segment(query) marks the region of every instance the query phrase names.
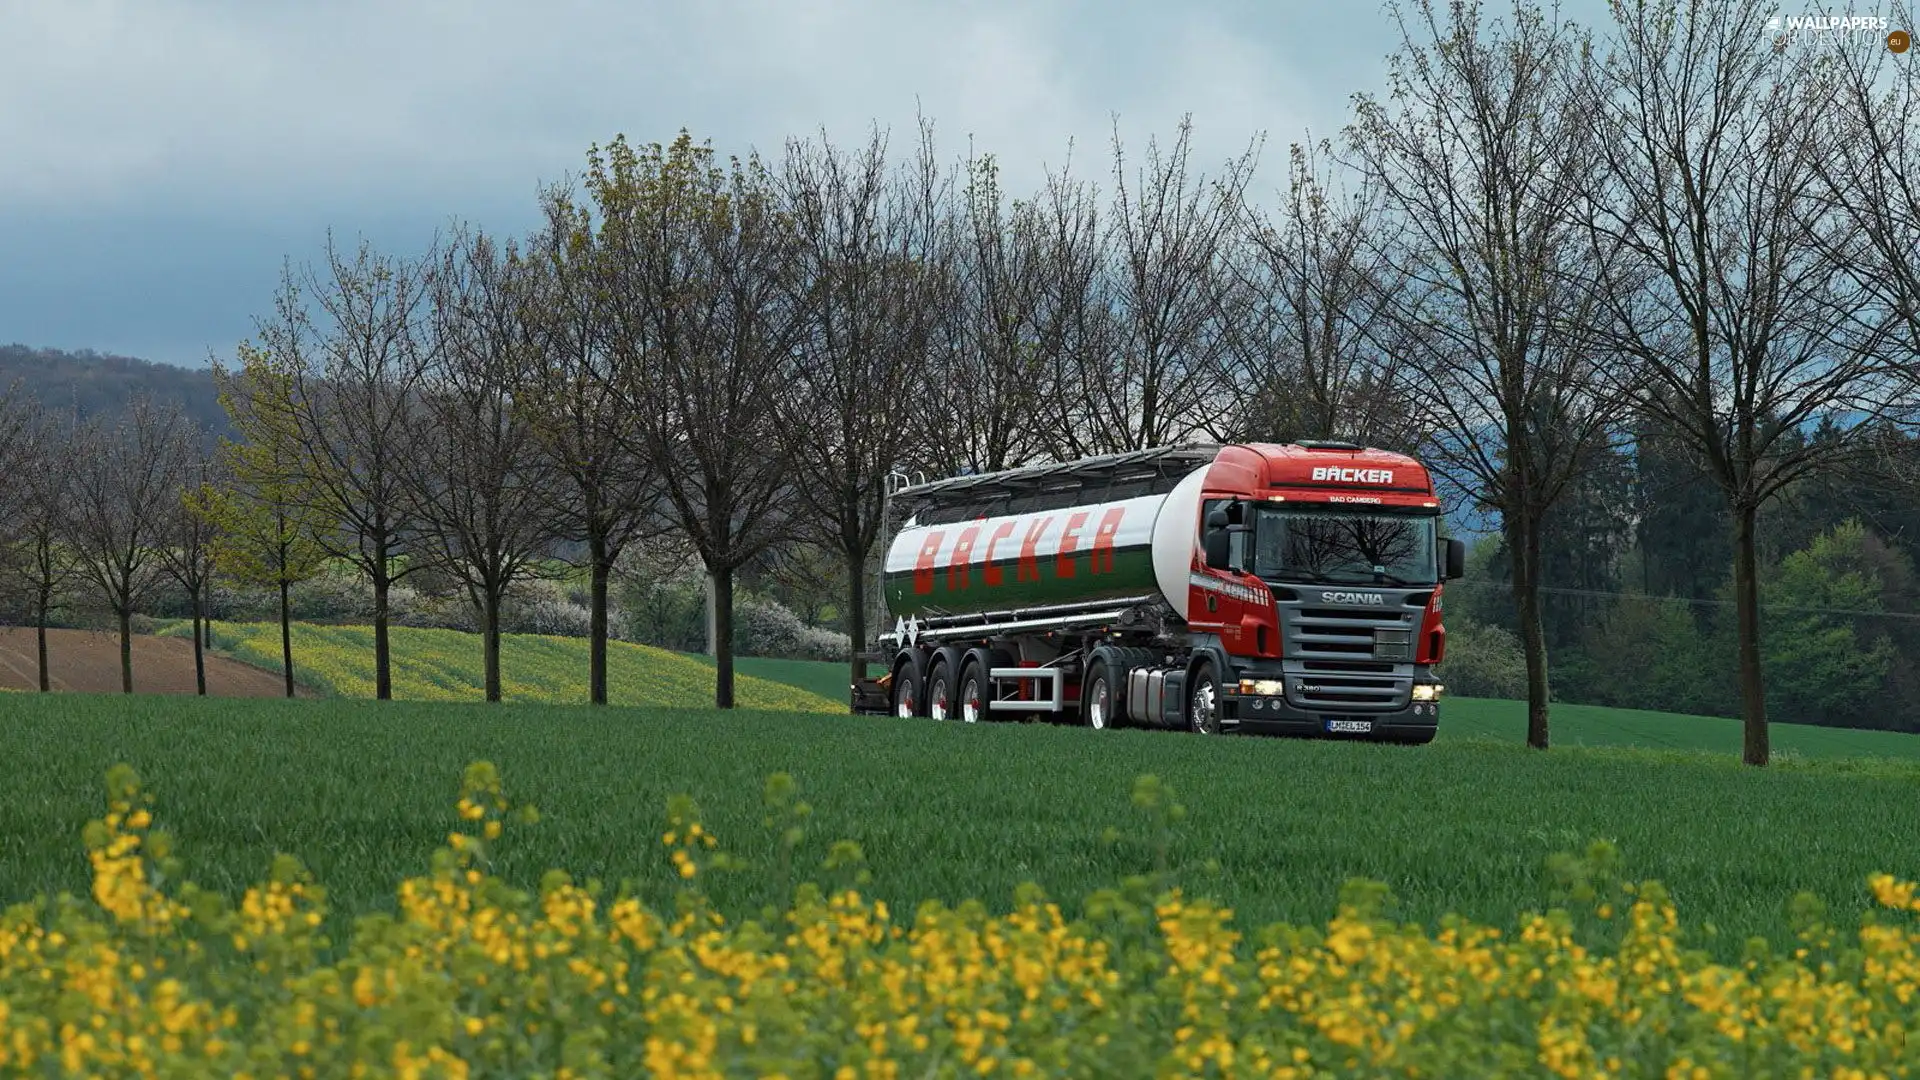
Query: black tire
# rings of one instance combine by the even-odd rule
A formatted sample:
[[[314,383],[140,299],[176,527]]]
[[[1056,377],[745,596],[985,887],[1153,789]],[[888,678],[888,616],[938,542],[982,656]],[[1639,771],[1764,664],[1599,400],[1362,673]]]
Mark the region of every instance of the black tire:
[[[1124,725],[1124,711],[1117,706],[1111,670],[1108,664],[1101,662],[1094,665],[1085,683],[1081,697],[1081,724],[1096,730],[1104,730]]]
[[[911,663],[903,663],[896,672],[890,688],[890,713],[897,718],[909,718],[918,716],[921,697],[919,683],[914,667]]]
[[[926,683],[925,715],[940,722],[954,717],[955,692],[954,681],[948,663],[943,659],[936,662],[930,671]]]
[[[1189,729],[1194,732],[1209,735],[1217,735],[1221,732],[1219,685],[1213,661],[1205,658],[1193,670],[1187,694],[1187,716]]]
[[[990,682],[981,664],[976,661],[967,664],[961,679],[957,707],[957,714],[961,720],[970,723],[988,720],[991,716],[988,706],[994,696]]]

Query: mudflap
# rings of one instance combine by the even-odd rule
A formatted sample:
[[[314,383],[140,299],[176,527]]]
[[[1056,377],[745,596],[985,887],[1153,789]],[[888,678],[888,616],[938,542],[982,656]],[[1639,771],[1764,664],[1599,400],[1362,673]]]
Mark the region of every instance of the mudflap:
[[[851,714],[856,715],[889,715],[891,711],[890,693],[891,674],[877,678],[861,679],[851,683]]]

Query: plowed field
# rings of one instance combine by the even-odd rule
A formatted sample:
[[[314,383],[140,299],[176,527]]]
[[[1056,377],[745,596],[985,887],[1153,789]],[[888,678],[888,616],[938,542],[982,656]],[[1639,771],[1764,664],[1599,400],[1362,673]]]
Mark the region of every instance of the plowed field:
[[[113,633],[82,630],[49,630],[50,677],[54,690],[113,693],[122,690],[118,637]],[[132,640],[134,690],[139,693],[194,694],[196,688],[191,639],[184,637],[135,636]],[[280,697],[285,693],[280,675],[229,659],[206,656],[208,693],[220,697]],[[0,627],[0,688],[37,691],[37,647],[33,628]]]

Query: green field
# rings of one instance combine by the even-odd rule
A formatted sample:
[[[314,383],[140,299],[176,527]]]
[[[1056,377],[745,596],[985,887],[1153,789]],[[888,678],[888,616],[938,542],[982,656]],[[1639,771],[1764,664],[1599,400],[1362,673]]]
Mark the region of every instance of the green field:
[[[1136,775],[1155,772],[1174,786],[1191,812],[1174,849],[1188,885],[1232,904],[1243,924],[1326,919],[1343,880],[1360,875],[1387,881],[1401,898],[1400,914],[1429,924],[1448,910],[1501,925],[1544,900],[1543,859],[1601,837],[1618,843],[1631,874],[1669,882],[1689,925],[1716,924],[1715,953],[1731,956],[1751,933],[1783,940],[1788,900],[1801,889],[1823,896],[1843,927],[1865,909],[1864,876],[1875,870],[1914,874],[1920,821],[1920,765],[1898,760],[1801,761],[1765,771],[1742,768],[1730,755],[1608,749],[1532,752],[1508,742],[1459,735],[1419,748],[1007,724],[966,725],[822,715],[342,701],[248,702],[76,695],[16,696],[1,706],[0,903],[86,883],[79,831],[101,809],[100,776],[115,761],[131,762],[147,780],[197,882],[232,892],[263,874],[276,849],[308,861],[344,913],[386,908],[398,877],[421,870],[448,830],[461,766],[480,757],[500,764],[511,791],[539,805],[545,820],[505,847],[502,872],[529,886],[550,866],[614,883],[631,878],[662,900],[669,880],[658,842],[668,795],[692,793],[730,849],[762,862],[772,849],[759,806],[763,777],[779,769],[792,773],[817,811],[805,853],[816,866],[832,839],[859,840],[875,873],[874,893],[896,905],[977,897],[1003,907],[1020,881],[1035,880],[1069,905],[1148,862],[1142,845],[1104,846],[1102,830],[1137,828],[1127,794]],[[722,908],[738,916],[776,899],[765,875],[745,874],[712,883]],[[1489,704],[1477,724],[1504,726],[1504,708]],[[1579,712],[1562,712],[1567,738],[1582,730]]]
[[[851,666],[846,663],[755,657],[735,657],[736,672],[796,687],[835,701],[843,712],[847,709],[850,698]],[[713,662],[712,657],[701,654],[687,654],[711,669]],[[881,675],[879,668],[869,664],[869,676]]]
[[[480,701],[483,697],[483,659],[480,636],[447,629],[391,628],[393,697],[410,701]],[[609,641],[609,703],[616,705],[695,707],[711,704],[713,692],[711,667],[694,658],[649,646]],[[507,702],[553,704],[587,701],[588,642],[581,638],[529,635],[502,635],[502,695]],[[295,676],[298,683],[333,697],[373,698],[375,685],[372,627],[342,627],[297,623],[292,628]],[[736,700],[743,708],[844,713],[847,699],[844,677],[838,694],[826,699],[785,680],[761,678],[746,670],[736,679]],[[282,669],[278,623],[213,623],[215,647],[232,658],[277,672]],[[179,624],[162,632],[185,636],[191,629]]]
[[[1559,747],[1629,747],[1740,753],[1740,722],[1730,719],[1556,703],[1553,710],[1553,743]],[[454,631],[393,628],[395,698],[419,701],[479,701],[482,695],[480,642],[477,636]],[[613,703],[698,708],[711,702],[712,657],[610,641],[610,696]],[[844,663],[736,656],[737,698],[743,708],[839,713],[847,709],[849,669]],[[586,700],[586,641],[576,638],[503,635],[504,696],[509,703],[570,704]],[[305,686],[334,697],[373,697],[371,628],[294,624],[296,678]],[[1920,757],[1920,739],[1906,734],[1776,723],[1772,729],[1776,758],[1788,762],[1801,758]],[[1523,742],[1526,712],[1521,702],[1454,698],[1445,705],[1440,739],[1481,738]],[[218,649],[239,660],[277,672],[280,666],[277,624],[214,624]],[[184,624],[164,631],[184,635]]]

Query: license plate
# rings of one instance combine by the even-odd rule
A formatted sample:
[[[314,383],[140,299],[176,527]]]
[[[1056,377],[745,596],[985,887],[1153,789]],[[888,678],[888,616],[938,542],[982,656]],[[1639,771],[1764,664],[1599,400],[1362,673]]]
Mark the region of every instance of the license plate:
[[[1331,733],[1339,733],[1362,734],[1370,733],[1372,729],[1372,721],[1363,720],[1337,719],[1327,721],[1327,730]]]

